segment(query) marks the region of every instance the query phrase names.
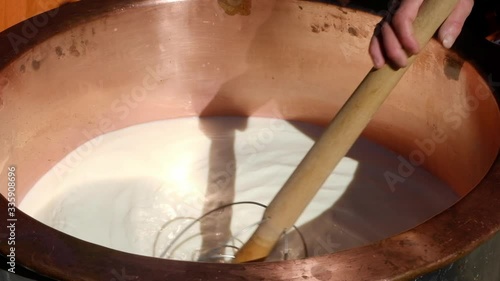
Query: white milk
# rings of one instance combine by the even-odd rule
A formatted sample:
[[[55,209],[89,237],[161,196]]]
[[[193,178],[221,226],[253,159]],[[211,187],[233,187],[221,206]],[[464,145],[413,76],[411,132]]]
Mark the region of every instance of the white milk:
[[[186,260],[197,259],[202,236],[189,237],[200,232],[200,223],[195,224],[164,254],[165,249],[191,220],[187,219],[172,220],[179,217],[201,217],[204,202],[218,200],[217,194],[205,194],[208,183],[218,186],[215,190],[232,189],[231,180],[235,176],[235,202],[254,201],[267,205],[321,133],[321,128],[296,122],[290,123],[282,120],[261,118],[205,118],[201,126],[199,118],[184,118],[137,125],[107,134],[90,141],[71,153],[41,179],[26,196],[19,208],[49,226],[81,239],[111,248],[136,254]],[[393,188],[388,185],[384,172],[397,173],[400,162],[397,155],[365,139],[360,139],[342,161],[297,222],[305,236],[309,255],[317,255],[363,245],[399,233],[415,226],[452,205],[459,198],[448,187],[423,169],[417,168],[415,173]],[[237,205],[232,208],[231,233],[242,241],[246,241],[255,227],[242,232],[241,230],[260,221],[264,209],[254,205]],[[305,256],[302,244],[296,233],[288,236],[287,241],[291,259]],[[212,141],[212,173],[209,181],[209,152]],[[228,243],[239,247],[242,243],[236,240]],[[284,245],[277,250],[279,258]],[[231,160],[233,149],[236,161]],[[221,214],[228,214],[227,208]]]

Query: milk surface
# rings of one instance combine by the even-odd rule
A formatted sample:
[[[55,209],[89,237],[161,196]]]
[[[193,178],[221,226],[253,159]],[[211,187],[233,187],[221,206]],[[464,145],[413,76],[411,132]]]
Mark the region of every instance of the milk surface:
[[[47,225],[78,238],[107,247],[135,254],[183,260],[199,260],[207,241],[219,241],[223,249],[213,253],[231,256],[236,248],[246,241],[261,220],[264,208],[255,204],[241,204],[220,210],[211,216],[217,227],[205,229],[196,219],[213,207],[223,203],[249,201],[267,205],[284,183],[321,133],[322,128],[302,123],[263,118],[209,118],[199,119],[194,117],[140,124],[103,135],[84,144],[70,154],[38,181],[20,204],[20,209]],[[305,247],[310,257],[368,244],[412,228],[452,205],[459,198],[447,186],[423,169],[416,167],[416,172],[394,188],[389,185],[384,175],[387,171],[397,174],[400,161],[394,153],[361,137],[341,162],[296,223],[305,239],[305,246],[297,231],[291,230],[272,255],[274,259],[291,258],[305,258]],[[193,225],[182,233],[189,224]]]

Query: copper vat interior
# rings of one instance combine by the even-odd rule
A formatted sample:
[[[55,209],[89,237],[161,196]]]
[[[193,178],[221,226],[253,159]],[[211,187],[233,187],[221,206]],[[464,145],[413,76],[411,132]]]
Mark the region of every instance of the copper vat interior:
[[[56,15],[45,14],[52,22],[35,36],[36,45],[21,44],[7,47],[0,70],[0,159],[2,195],[6,196],[6,167],[15,162],[19,172],[17,197],[20,201],[38,179],[69,152],[95,136],[139,123],[188,116],[257,116],[279,118],[326,125],[371,67],[366,48],[378,17],[367,13],[320,3],[296,1],[243,1],[237,9],[224,5],[225,1],[158,1],[114,2],[87,1],[62,7]],[[364,136],[406,157],[421,149],[414,141],[445,135],[446,141],[436,144],[435,151],[426,156],[424,167],[448,184],[461,196],[476,198],[473,204],[483,200],[486,207],[499,201],[498,192],[490,191],[500,178],[500,165],[497,159],[500,142],[500,116],[497,103],[485,81],[475,67],[452,52],[446,51],[436,42],[431,42],[400,83],[364,132]],[[18,231],[35,229],[34,234],[19,234],[20,239],[40,235],[48,245],[37,245],[38,261],[19,251],[19,261],[38,271],[66,280],[86,280],[98,275],[113,277],[111,268],[124,268],[146,279],[155,277],[139,268],[152,268],[161,276],[178,276],[191,269],[197,272],[185,275],[185,281],[210,275],[225,278],[237,276],[251,280],[255,277],[289,280],[325,276],[335,278],[361,276],[396,278],[422,273],[456,257],[440,250],[438,240],[428,241],[431,232],[445,231],[438,217],[411,231],[370,246],[302,261],[246,265],[198,265],[139,257],[107,249],[69,237],[24,216]],[[104,266],[92,265],[90,270],[78,269],[71,275],[63,270],[63,248],[69,256],[77,249],[83,253],[74,262],[103,262]],[[394,263],[396,268],[373,261],[374,267],[357,271],[347,266],[359,257],[359,265],[378,256]],[[474,241],[487,238],[499,228],[498,216],[485,223]],[[461,234],[455,238],[464,240],[457,245],[464,253],[474,246],[471,235]],[[57,245],[62,251],[53,255],[44,255],[42,249]],[[414,243],[411,249],[395,249],[400,241]],[[22,24],[1,34],[6,44],[7,33],[21,30]],[[479,184],[482,189],[465,196]],[[397,255],[405,251],[409,253],[404,259]],[[418,255],[422,260],[409,260]],[[19,55],[11,52],[19,48]]]

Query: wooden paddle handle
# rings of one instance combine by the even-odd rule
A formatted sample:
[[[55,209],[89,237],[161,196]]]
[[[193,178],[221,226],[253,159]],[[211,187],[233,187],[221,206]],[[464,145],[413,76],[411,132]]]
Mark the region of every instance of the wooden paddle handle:
[[[275,246],[283,232],[291,228],[323,184],[360,135],[371,119],[414,60],[411,56],[406,67],[398,70],[393,69],[387,65],[378,70],[372,69],[338,113],[323,133],[267,208],[264,214],[264,220],[248,241],[236,254],[235,263],[259,260],[265,258]],[[414,35],[421,47],[425,45],[452,11],[459,0],[425,0],[414,23]]]

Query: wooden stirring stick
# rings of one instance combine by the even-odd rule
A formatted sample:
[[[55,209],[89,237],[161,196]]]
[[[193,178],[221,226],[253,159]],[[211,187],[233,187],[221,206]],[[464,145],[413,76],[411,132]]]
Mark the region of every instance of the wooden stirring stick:
[[[269,254],[283,233],[291,228],[339,162],[343,158],[367,125],[373,116],[410,66],[415,57],[413,56],[409,58],[407,67],[395,70],[386,65],[380,69],[372,69],[338,113],[323,133],[267,208],[264,214],[263,221],[248,241],[236,254],[235,263],[263,260]],[[451,13],[459,0],[425,0],[414,23],[414,36],[422,48],[432,37],[439,27]]]

